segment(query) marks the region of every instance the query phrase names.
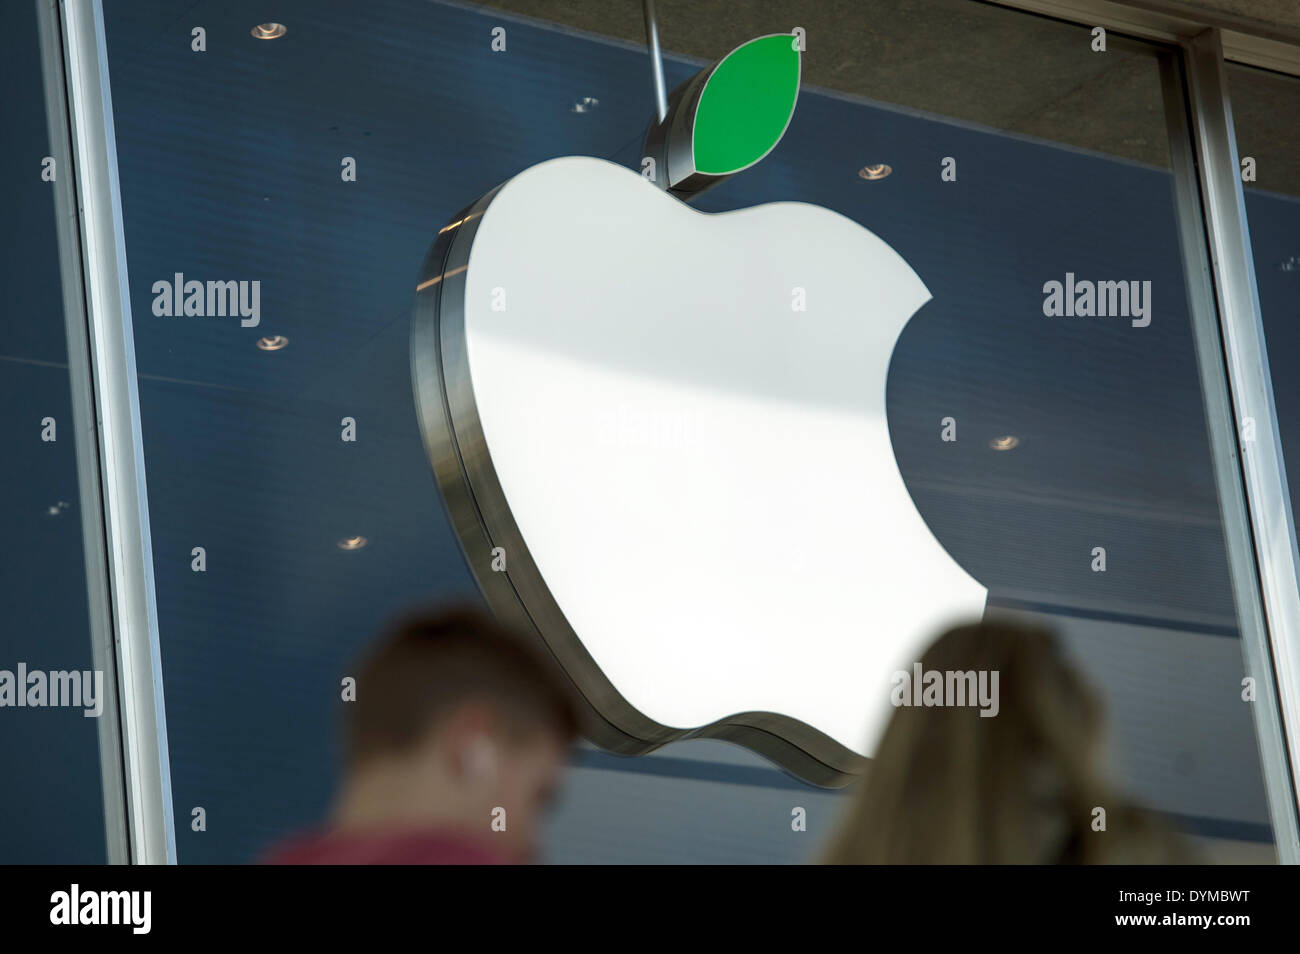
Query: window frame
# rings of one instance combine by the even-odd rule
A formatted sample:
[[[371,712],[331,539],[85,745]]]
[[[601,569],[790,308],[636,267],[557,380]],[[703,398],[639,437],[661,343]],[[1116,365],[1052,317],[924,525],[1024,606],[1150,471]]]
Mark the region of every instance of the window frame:
[[[1183,7],[1172,0],[972,0],[1177,47],[1178,68],[1165,75],[1166,110],[1184,256],[1190,284],[1193,332],[1247,671],[1257,676],[1256,732],[1279,861],[1300,864],[1300,562],[1271,384],[1225,70],[1228,60],[1300,77],[1300,31]],[[67,158],[56,192],[83,512],[93,649],[114,690],[99,732],[110,863],[173,863],[177,861],[147,494],[102,0],[39,0],[46,97],[53,145]],[[1240,443],[1235,422],[1248,415],[1257,419],[1257,441]]]

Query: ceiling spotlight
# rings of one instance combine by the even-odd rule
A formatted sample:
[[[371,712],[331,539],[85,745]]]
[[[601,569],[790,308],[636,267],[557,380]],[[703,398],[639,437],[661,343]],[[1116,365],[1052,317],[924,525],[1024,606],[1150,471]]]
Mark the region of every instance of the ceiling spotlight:
[[[286,32],[286,28],[283,24],[277,23],[264,23],[256,26],[250,31],[252,36],[259,39],[266,40],[274,39],[283,36]]]
[[[1019,445],[1020,439],[1012,434],[993,438],[988,445],[993,449],[999,451],[1008,451],[1013,449]]]
[[[259,338],[256,344],[259,349],[266,351],[277,351],[282,349],[288,345],[289,339],[282,335],[275,335],[273,336],[266,336]]]
[[[891,174],[892,170],[891,165],[883,164],[872,164],[864,166],[858,173],[861,178],[872,181],[882,179]]]
[[[368,541],[366,537],[360,535],[344,538],[337,543],[339,549],[347,551],[351,551],[358,550],[366,546]]]

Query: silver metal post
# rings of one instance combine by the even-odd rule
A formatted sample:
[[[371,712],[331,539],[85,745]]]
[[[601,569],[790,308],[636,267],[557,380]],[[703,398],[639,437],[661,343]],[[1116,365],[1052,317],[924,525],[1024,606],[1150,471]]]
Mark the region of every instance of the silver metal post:
[[[109,692],[99,734],[110,862],[175,863],[176,853],[147,496],[115,140],[102,11],[99,0],[38,0],[52,145],[58,162],[56,201],[77,448],[95,665],[115,684],[116,698]]]
[[[39,32],[50,152],[60,169],[52,184],[65,324],[82,531],[93,668],[105,674],[101,716],[97,720],[107,862],[122,865],[130,861],[129,835],[126,817],[126,787],[123,762],[105,534],[89,342],[87,332],[76,188],[70,159],[72,152],[66,94],[62,40],[56,0],[37,0]]]
[[[1300,864],[1300,833],[1296,797],[1300,784],[1300,563],[1265,343],[1220,34],[1213,28],[1183,42],[1192,128],[1217,309],[1217,322],[1193,315],[1231,574],[1248,675],[1256,679],[1257,701],[1252,705],[1279,861]]]
[[[647,40],[651,61],[658,121],[662,124],[667,116],[667,96],[656,16],[653,0],[643,0],[643,9],[646,26]]]

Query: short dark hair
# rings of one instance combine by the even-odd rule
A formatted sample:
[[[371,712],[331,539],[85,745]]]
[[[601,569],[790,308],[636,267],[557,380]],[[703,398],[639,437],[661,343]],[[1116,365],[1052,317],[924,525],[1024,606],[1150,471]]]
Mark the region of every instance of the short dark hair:
[[[478,608],[460,606],[408,614],[390,626],[375,649],[360,663],[356,700],[347,707],[346,745],[348,761],[354,765],[380,755],[399,754],[415,747],[441,720],[463,704],[482,701],[502,713],[508,728],[518,735],[537,730],[548,731],[567,744],[577,736],[581,724],[571,686],[553,662],[525,639]]]

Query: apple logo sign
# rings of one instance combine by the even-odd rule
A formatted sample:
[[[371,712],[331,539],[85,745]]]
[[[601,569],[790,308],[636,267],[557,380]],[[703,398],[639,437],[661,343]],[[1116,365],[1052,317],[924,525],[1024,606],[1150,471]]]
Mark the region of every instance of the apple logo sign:
[[[467,559],[493,611],[540,637],[589,705],[592,741],[611,751],[636,755],[682,737],[713,737],[746,745],[816,785],[843,785],[861,772],[890,714],[889,677],[909,668],[944,625],[982,616],[987,591],[949,556],[919,514],[897,469],[886,421],[886,379],[895,342],[914,313],[931,298],[921,279],[887,243],[854,221],[817,205],[783,201],[721,214],[698,213],[681,199],[729,174],[728,166],[771,150],[784,132],[794,98],[756,131],[723,130],[734,155],[710,166],[702,124],[721,113],[708,88],[752,90],[755,83],[721,82],[728,69],[754,69],[756,44],[771,61],[799,60],[790,35],[754,40],[674,91],[670,113],[646,141],[659,160],[653,179],[599,158],[557,158],[526,169],[475,202],[441,230],[422,267],[412,325],[412,373],[420,424],[436,478]]]

